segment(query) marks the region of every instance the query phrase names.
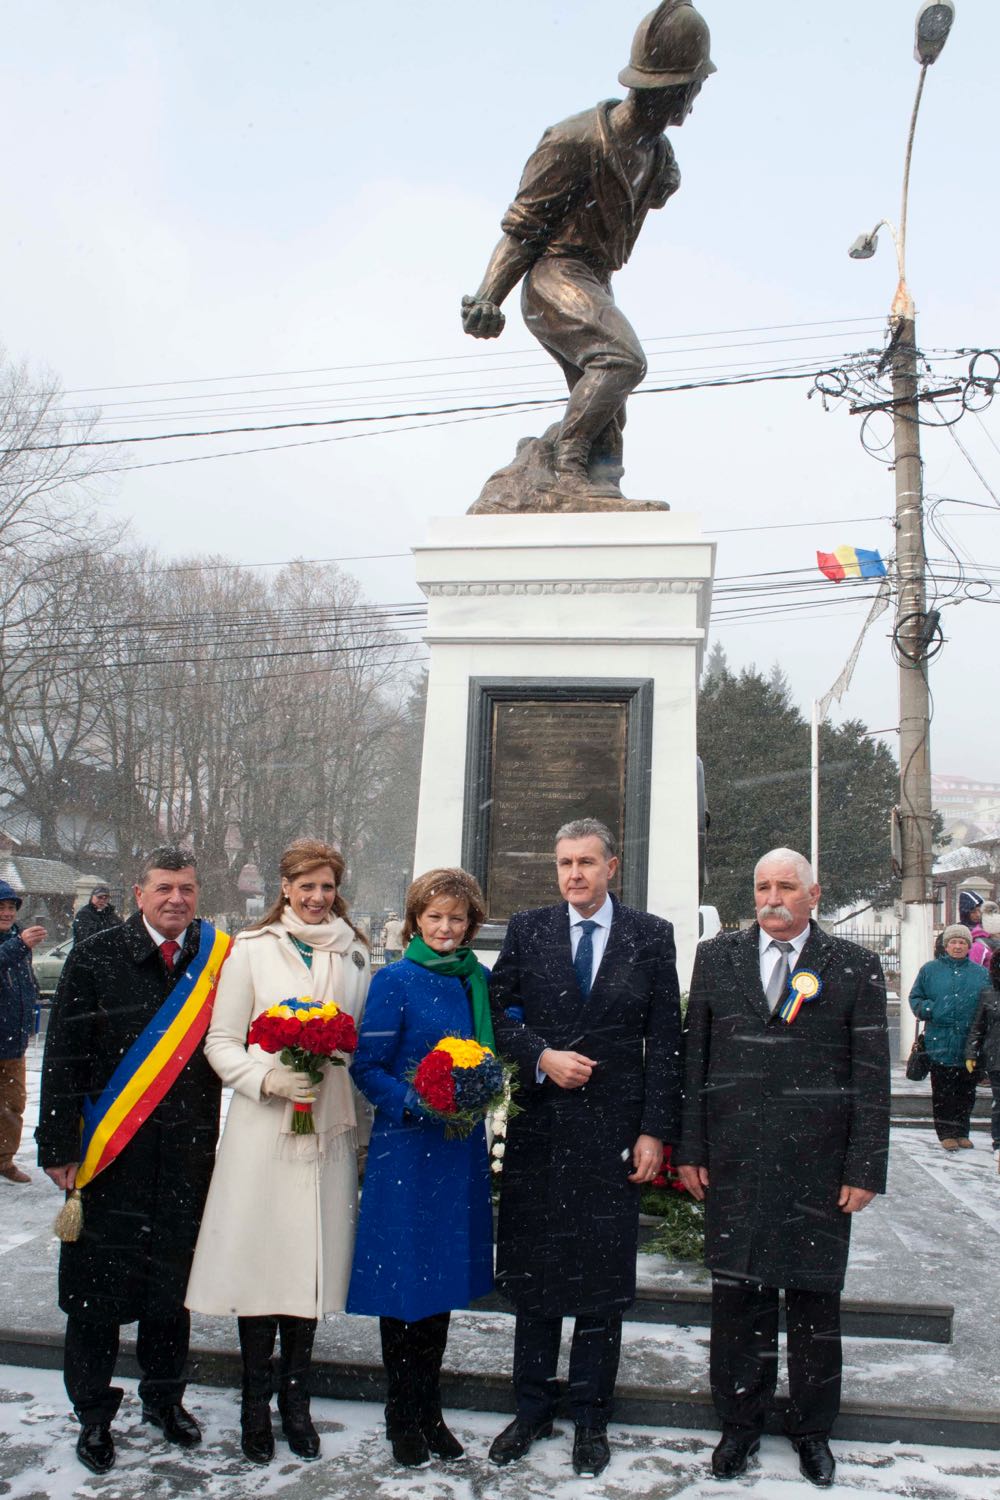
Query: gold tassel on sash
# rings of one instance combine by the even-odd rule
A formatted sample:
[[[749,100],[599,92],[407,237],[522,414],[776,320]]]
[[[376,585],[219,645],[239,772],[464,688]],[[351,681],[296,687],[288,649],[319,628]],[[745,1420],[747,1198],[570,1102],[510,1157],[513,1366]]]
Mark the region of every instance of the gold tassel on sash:
[[[76,1243],[80,1238],[82,1232],[84,1219],[81,1192],[75,1187],[67,1198],[53,1223],[53,1232],[62,1243]]]

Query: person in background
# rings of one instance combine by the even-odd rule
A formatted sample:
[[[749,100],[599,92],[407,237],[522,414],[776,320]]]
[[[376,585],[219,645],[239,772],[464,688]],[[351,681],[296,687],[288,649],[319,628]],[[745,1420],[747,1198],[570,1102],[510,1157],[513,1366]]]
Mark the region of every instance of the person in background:
[[[386,965],[401,959],[403,946],[403,924],[395,912],[389,912],[382,933],[382,940]]]
[[[280,856],[281,894],[259,923],[238,935],[222,975],[204,1054],[224,1085],[234,1090],[195,1253],[186,1300],[187,1308],[214,1316],[237,1316],[243,1366],[240,1446],[251,1463],[268,1463],[275,1452],[271,1421],[272,1353],[280,1333],[278,1404],[284,1437],[296,1457],[315,1459],[321,1442],[311,1419],[308,1384],[316,1322],[327,1313],[343,1310],[352,1258],[358,1187],[358,1117],[348,1067],[328,1064],[318,1085],[247,1039],[251,1024],[262,1012],[289,998],[333,1001],[357,1021],[363,1012],[370,976],[368,945],[351,921],[340,888],[346,866],[338,849],[316,839],[299,839]],[[314,1134],[293,1133],[294,1104],[313,1101]]]
[[[971,933],[965,925],[958,923],[946,927],[941,935],[943,953],[922,966],[910,992],[909,1005],[916,1017],[925,1022],[925,1048],[931,1062],[930,1071],[934,1125],[941,1147],[947,1152],[973,1148],[969,1133],[976,1088],[975,1076],[966,1068],[966,1042],[983,993],[990,988],[989,976],[981,967],[970,962]]]
[[[970,931],[971,942],[970,953],[970,961],[988,970],[993,953],[1000,947],[1000,912],[996,911],[995,903],[983,903],[979,922]]]
[[[111,903],[111,890],[106,884],[99,884],[94,887],[87,903],[79,909],[74,918],[72,926],[73,944],[77,945],[99,932],[105,931],[121,924],[122,919]]]
[[[492,1216],[485,1126],[480,1122],[465,1139],[447,1139],[445,1123],[424,1113],[408,1076],[445,1037],[474,1040],[494,1051],[486,973],[469,946],[485,915],[483,896],[475,879],[462,869],[444,868],[419,876],[407,891],[403,932],[406,948],[403,960],[379,971],[374,978],[352,1070],[357,1085],[376,1108],[347,1312],[379,1317],[383,1359],[387,1377],[386,1432],[396,1462],[405,1467],[423,1466],[432,1455],[445,1460],[461,1459],[465,1450],[443,1420],[439,1375],[452,1311],[488,1293],[492,1286]]]
[[[991,954],[988,965],[990,987],[982,991],[976,1013],[966,1041],[966,1070],[974,1078],[981,1068],[987,1074],[992,1090],[991,1133],[992,1145],[998,1173],[1000,1173],[1000,948]]]
[[[32,951],[46,936],[46,929],[37,923],[21,929],[15,920],[23,899],[6,881],[0,881],[0,1178],[17,1185],[31,1182],[30,1175],[16,1165],[14,1158],[20,1146],[26,1097],[25,1052],[34,1029],[39,992],[32,965]]]
[[[982,915],[983,899],[976,891],[961,890],[959,894],[959,922],[971,930],[978,926]]]

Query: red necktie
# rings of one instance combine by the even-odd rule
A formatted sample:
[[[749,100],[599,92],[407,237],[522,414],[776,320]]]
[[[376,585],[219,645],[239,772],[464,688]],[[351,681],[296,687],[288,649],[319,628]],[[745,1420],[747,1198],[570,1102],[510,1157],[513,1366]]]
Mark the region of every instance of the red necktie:
[[[180,952],[180,946],[176,941],[167,939],[159,945],[162,956],[169,971],[173,970],[177,954]]]

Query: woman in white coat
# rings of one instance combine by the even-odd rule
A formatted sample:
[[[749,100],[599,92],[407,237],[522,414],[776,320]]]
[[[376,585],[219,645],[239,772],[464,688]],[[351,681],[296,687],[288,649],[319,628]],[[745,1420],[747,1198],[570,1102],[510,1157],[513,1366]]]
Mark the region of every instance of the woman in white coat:
[[[281,896],[257,925],[236,937],[220,979],[204,1053],[224,1084],[234,1090],[196,1248],[186,1300],[189,1309],[208,1314],[237,1316],[244,1370],[241,1411],[242,1450],[248,1459],[263,1464],[273,1458],[271,1355],[280,1329],[278,1404],[284,1435],[298,1457],[315,1458],[320,1440],[309,1416],[308,1377],[317,1318],[344,1309],[352,1261],[358,1192],[358,1109],[348,1067],[326,1065],[319,1085],[246,1040],[251,1023],[259,1014],[285,999],[309,996],[319,1002],[333,1000],[359,1023],[371,975],[367,943],[350,921],[339,888],[345,865],[337,849],[317,840],[298,840],[285,851],[280,862]],[[311,1098],[315,1135],[292,1132],[293,1104]]]

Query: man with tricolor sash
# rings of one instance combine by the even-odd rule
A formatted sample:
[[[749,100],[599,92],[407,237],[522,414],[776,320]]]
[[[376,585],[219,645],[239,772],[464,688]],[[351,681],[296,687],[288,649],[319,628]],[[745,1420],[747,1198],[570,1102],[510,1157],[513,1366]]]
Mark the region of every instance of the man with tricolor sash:
[[[757,922],[745,931],[726,931],[698,947],[684,1031],[684,1090],[682,1140],[676,1159],[686,1187],[706,1204],[706,1262],[714,1275],[709,1377],[723,1435],[711,1459],[714,1477],[729,1480],[743,1473],[757,1448],[775,1396],[778,1358],[779,1290],[785,1291],[789,1396],[781,1421],[806,1478],[819,1487],[831,1486],[836,1466],[828,1439],[839,1410],[841,1381],[840,1295],[846,1270],[852,1216],[885,1190],[889,1132],[889,1071],[885,984],[878,958],[855,944],[827,935],[810,916],[821,894],[810,864],[794,850],[779,848],[763,856],[753,873]]]
[[[69,1198],[56,1224],[62,1243],[59,1270],[59,1303],[67,1318],[63,1377],[81,1427],[76,1454],[91,1471],[104,1474],[116,1460],[110,1426],[124,1393],[111,1384],[122,1324],[138,1322],[136,1345],[144,1419],[160,1429],[168,1441],[190,1448],[202,1439],[198,1424],[182,1405],[190,1323],[183,1297],[214,1161],[220,1114],[220,1082],[202,1054],[219,972],[229,948],[229,937],[196,916],[199,889],[195,858],[185,849],[159,848],[146,858],[134,889],[137,912],[125,922],[74,948],[62,973],[47,1032],[37,1135],[40,1164]]]

